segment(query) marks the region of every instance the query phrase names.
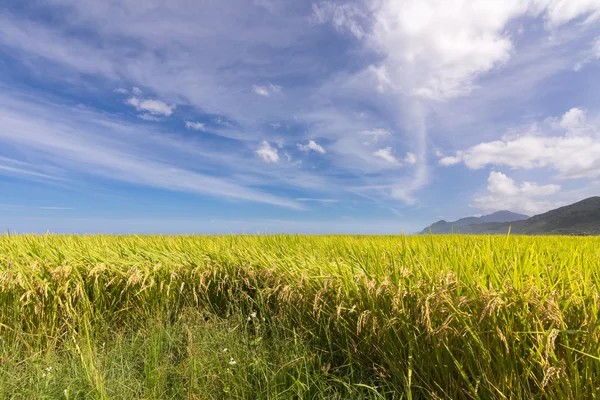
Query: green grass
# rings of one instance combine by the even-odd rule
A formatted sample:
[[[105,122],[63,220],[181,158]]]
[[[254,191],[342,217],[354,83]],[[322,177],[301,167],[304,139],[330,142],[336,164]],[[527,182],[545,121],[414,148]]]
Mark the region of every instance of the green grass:
[[[345,236],[232,236],[210,237],[147,236],[51,236],[0,236],[0,398],[137,398],[156,399],[291,398],[353,398],[592,399],[600,397],[600,238],[469,236],[372,237]]]

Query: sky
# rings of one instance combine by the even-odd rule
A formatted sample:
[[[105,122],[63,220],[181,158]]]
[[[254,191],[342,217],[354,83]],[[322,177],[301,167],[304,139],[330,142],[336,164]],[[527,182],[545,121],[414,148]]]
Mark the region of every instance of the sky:
[[[389,234],[413,233],[436,221],[507,210],[535,215],[600,193],[600,0],[364,0],[360,1],[248,0],[4,0],[0,5],[0,230],[4,232],[105,233],[344,233]]]

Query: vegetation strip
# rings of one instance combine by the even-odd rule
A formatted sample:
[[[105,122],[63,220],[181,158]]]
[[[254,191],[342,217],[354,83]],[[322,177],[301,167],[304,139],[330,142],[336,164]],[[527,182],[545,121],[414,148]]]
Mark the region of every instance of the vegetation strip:
[[[362,237],[358,236],[47,236],[0,236],[0,398],[488,398],[597,398],[600,394],[599,326],[600,306],[600,238],[469,236]]]

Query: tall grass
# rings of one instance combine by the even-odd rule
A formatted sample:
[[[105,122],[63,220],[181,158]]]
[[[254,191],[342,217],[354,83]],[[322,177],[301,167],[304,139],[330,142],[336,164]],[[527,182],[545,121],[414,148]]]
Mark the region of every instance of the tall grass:
[[[57,355],[73,362],[69,374],[86,382],[88,397],[115,398],[114,382],[127,382],[133,396],[182,398],[350,398],[517,398],[556,398],[591,399],[600,397],[600,238],[464,236],[374,237],[346,236],[233,236],[211,237],[149,236],[47,236],[0,237],[0,335],[2,348],[0,382],[20,382],[29,372],[10,373],[8,367],[28,371],[42,355]],[[252,344],[244,368],[253,362],[262,366],[235,378],[219,367],[217,353],[206,353],[206,343],[196,338],[207,335]],[[19,364],[11,354],[29,357]],[[271,352],[282,359],[275,362],[268,356]],[[213,371],[197,374],[200,367]]]

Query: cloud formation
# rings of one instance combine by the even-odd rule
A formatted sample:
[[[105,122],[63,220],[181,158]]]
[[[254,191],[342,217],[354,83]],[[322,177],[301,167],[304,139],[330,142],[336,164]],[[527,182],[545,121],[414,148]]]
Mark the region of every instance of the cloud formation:
[[[487,194],[474,197],[474,206],[484,211],[489,212],[504,210],[510,210],[515,212],[519,212],[531,215],[541,213],[557,206],[559,203],[547,200],[548,196],[558,193],[562,187],[555,184],[541,185],[531,182],[524,182],[519,185],[512,179],[500,172],[492,171],[488,177]]]
[[[266,97],[270,97],[272,94],[281,93],[282,89],[281,86],[274,85],[270,83],[269,84],[265,86],[253,85],[253,91],[257,94]]]
[[[313,140],[311,140],[305,145],[299,144],[297,145],[299,150],[305,152],[307,152],[314,151],[321,154],[325,154],[326,152],[324,148],[318,144]]]
[[[454,156],[442,157],[438,163],[443,166],[455,165],[462,162],[470,169],[480,169],[489,165],[500,166],[507,166],[514,169],[530,169],[548,167],[558,172],[557,177],[563,179],[592,178],[600,176],[600,140],[597,127],[587,121],[585,110],[574,108],[564,114],[560,120],[547,120],[551,126],[555,126],[566,132],[559,136],[546,134],[536,124],[524,133],[508,137],[504,139],[481,143],[465,150],[456,152]]]
[[[199,122],[185,121],[185,125],[187,129],[197,130],[202,131],[206,131],[205,124]]]
[[[135,108],[139,111],[145,111],[153,115],[170,116],[173,112],[176,106],[174,105],[169,105],[164,102],[159,100],[145,99],[141,99],[134,96],[127,99],[126,104],[127,104]]]
[[[392,164],[399,165],[401,164],[399,160],[392,154],[392,148],[390,147],[387,147],[379,149],[372,154],[382,159],[387,162]]]
[[[470,171],[456,168],[435,171],[439,166],[462,164],[473,170],[495,166],[518,180],[514,185],[525,196],[524,181],[548,182],[553,177],[578,178],[562,185],[585,185],[598,175],[598,99],[593,92],[595,64],[600,54],[597,0],[447,0],[381,0],[290,2],[279,0],[194,4],[181,0],[151,2],[141,7],[139,1],[55,1],[10,8],[0,14],[0,61],[7,73],[0,76],[3,105],[0,125],[11,126],[15,113],[22,117],[28,108],[49,112],[39,103],[46,102],[62,112],[59,120],[45,114],[18,139],[0,131],[0,152],[32,163],[23,165],[0,161],[1,174],[34,180],[37,173],[64,179],[65,173],[48,170],[54,164],[66,169],[69,182],[77,175],[115,179],[128,185],[124,192],[138,185],[209,196],[298,207],[303,201],[289,198],[357,200],[388,210],[407,204],[433,208],[441,197],[437,186],[422,190],[436,178],[468,180],[464,190],[471,193],[486,183],[471,179]],[[58,148],[31,132],[43,128],[57,143],[77,145],[75,149]],[[93,163],[71,155],[82,146],[88,152],[97,144],[101,154],[89,156]],[[7,99],[22,90],[28,92],[19,107],[9,107]],[[300,151],[327,155],[301,163]],[[560,117],[541,121],[539,115],[554,115],[556,109],[570,110]],[[428,146],[441,149],[449,157],[434,158]],[[575,74],[572,70],[577,61],[588,66]],[[208,125],[211,134],[195,135],[191,131],[204,131]],[[550,200],[561,196],[559,192],[545,195]],[[133,163],[128,171],[120,157]],[[86,107],[88,119],[78,118]],[[81,104],[81,109],[71,110],[71,104]],[[28,80],[24,90],[20,77]]]
[[[279,162],[278,150],[270,145],[267,141],[263,141],[259,147],[255,152],[264,162],[269,163],[275,163]]]

